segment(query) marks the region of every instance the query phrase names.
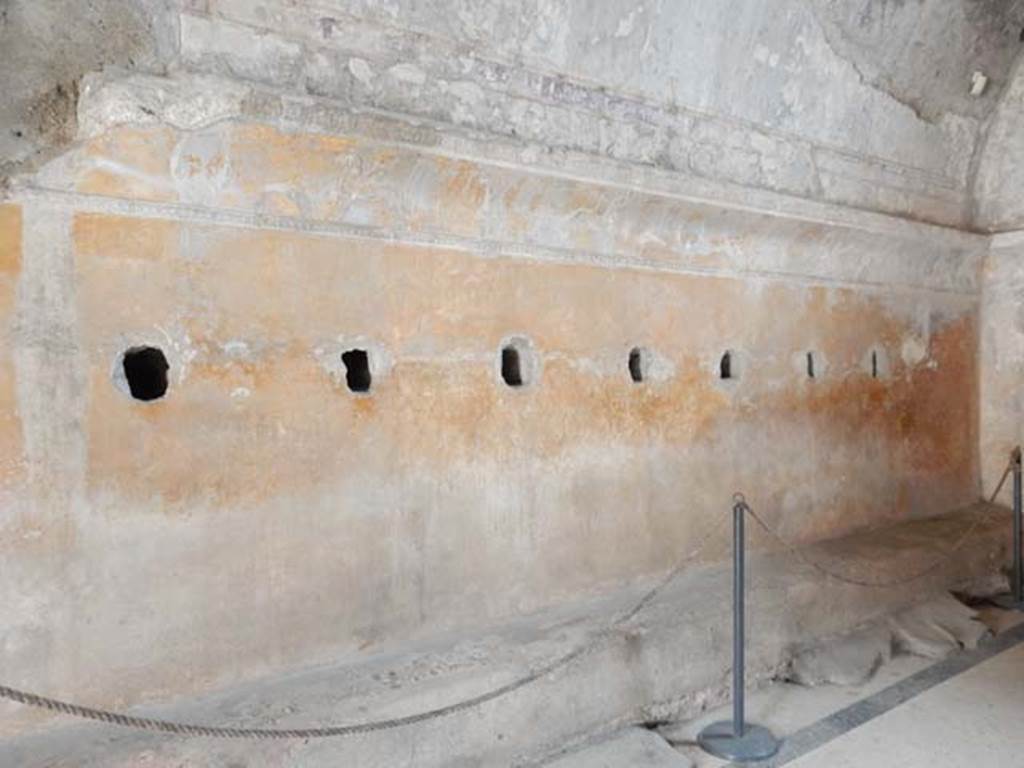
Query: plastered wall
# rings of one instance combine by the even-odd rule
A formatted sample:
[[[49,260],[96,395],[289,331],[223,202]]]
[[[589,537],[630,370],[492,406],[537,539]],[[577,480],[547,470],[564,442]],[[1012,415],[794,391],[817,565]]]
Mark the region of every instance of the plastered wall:
[[[297,126],[231,119],[196,131],[161,125],[112,127],[78,143],[0,206],[0,543],[5,571],[0,640],[17,679],[54,694],[116,706],[198,690],[286,666],[379,650],[444,631],[478,627],[653,578],[689,550],[741,490],[792,539],[806,541],[969,503],[978,495],[978,244],[947,230],[877,218],[849,224],[767,214],[512,164],[391,140],[372,130],[332,133]],[[159,347],[170,365],[167,394],[151,402],[134,401],[123,384],[122,354],[139,344]],[[353,347],[368,351],[373,382],[369,393],[349,392],[340,355]],[[500,349],[511,338],[520,342],[527,382],[512,389],[501,378]],[[632,381],[627,362],[634,347],[644,351],[644,382]],[[22,728],[30,713],[4,710],[4,731]],[[734,378],[720,379],[721,355],[731,351]]]
[[[1018,233],[996,237],[984,271],[980,360],[981,455],[983,459],[983,476],[986,484],[993,487],[1000,481],[1010,450],[1023,444],[1021,382],[1024,371],[1024,319],[1021,314],[1022,285],[1021,264],[1024,253],[1024,238]],[[1012,504],[1011,484],[1007,482],[1001,496],[1003,503]]]

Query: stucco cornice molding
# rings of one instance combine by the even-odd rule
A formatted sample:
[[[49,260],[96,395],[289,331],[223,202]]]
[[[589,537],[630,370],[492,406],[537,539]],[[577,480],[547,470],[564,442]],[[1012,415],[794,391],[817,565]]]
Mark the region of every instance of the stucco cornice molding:
[[[121,125],[167,124],[181,130],[199,130],[228,121],[249,121],[269,124],[289,130],[358,138],[384,146],[406,148],[425,153],[687,202],[881,235],[917,242],[930,242],[969,251],[986,249],[988,237],[949,227],[692,175],[578,151],[560,150],[437,122],[314,96],[303,96],[239,81],[208,76],[181,74],[169,78],[143,75],[92,76],[84,86],[79,106],[80,139],[86,140]]]

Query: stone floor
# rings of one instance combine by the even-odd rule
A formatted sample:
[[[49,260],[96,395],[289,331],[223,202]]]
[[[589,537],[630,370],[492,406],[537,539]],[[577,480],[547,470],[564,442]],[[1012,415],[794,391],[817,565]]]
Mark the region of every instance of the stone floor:
[[[1024,733],[1020,725],[1024,712],[1024,645],[1018,645],[910,700],[902,705],[789,764],[793,768],[851,768],[868,765],[878,768],[907,768],[914,765],[923,768],[1015,768],[1024,764]]]
[[[951,655],[945,664],[933,658],[901,652],[859,684],[806,686],[780,681],[751,693],[748,698],[748,720],[766,725],[784,739],[815,731],[827,733],[825,742],[797,756],[792,748],[783,751],[777,759],[751,766],[806,768],[1014,768],[1024,765],[1024,733],[1019,725],[1024,708],[1024,614],[981,606],[977,616],[996,636],[981,641],[978,651]],[[693,743],[698,732],[709,722],[729,718],[730,709],[721,706],[692,721],[663,726],[656,731],[631,728],[551,762],[548,768],[722,768],[730,764],[705,753]],[[846,729],[842,713],[860,709],[867,721]],[[890,693],[908,698],[874,717],[874,712],[892,704]]]

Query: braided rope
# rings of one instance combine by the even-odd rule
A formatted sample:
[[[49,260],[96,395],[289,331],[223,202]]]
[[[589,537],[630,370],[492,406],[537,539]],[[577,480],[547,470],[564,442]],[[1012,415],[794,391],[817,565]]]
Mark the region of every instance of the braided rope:
[[[919,580],[931,574],[948,561],[976,531],[984,519],[978,514],[975,519],[962,535],[941,555],[924,569],[909,575],[891,579],[861,579],[843,574],[829,568],[805,554],[801,549],[780,534],[777,529],[771,526],[747,504],[741,497],[737,503],[742,505],[745,510],[762,530],[774,539],[799,560],[827,577],[850,585],[871,588],[892,588],[905,585]],[[1014,452],[994,492],[988,502],[994,503],[1007,478],[1020,458],[1018,454]]]

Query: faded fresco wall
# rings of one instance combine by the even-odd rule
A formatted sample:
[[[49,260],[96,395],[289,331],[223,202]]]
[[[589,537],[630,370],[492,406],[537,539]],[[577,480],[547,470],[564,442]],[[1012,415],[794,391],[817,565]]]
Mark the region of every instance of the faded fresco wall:
[[[712,205],[633,184],[578,180],[537,166],[485,160],[482,146],[458,155],[390,136],[372,123],[344,133],[236,118],[199,129],[113,125],[78,143],[0,206],[0,469],[3,612],[0,631],[10,670],[50,693],[113,706],[196,690],[282,666],[383,648],[450,629],[481,626],[651,578],[665,570],[704,533],[738,488],[796,540],[811,540],[910,516],[938,514],[978,497],[977,353],[979,240],[952,231],[875,216],[836,223]],[[141,344],[161,348],[169,364],[169,388],[161,400],[134,401],[123,378],[122,354]],[[353,347],[369,352],[371,391],[350,393],[340,355]],[[519,344],[525,386],[512,389],[501,380],[501,348],[510,339]],[[643,382],[632,381],[628,362],[639,347]],[[733,379],[721,380],[721,356],[731,351]],[[7,732],[31,714],[6,709]]]
[[[1024,234],[1018,232],[995,237],[984,269],[980,361],[981,456],[983,463],[983,478],[986,485],[994,487],[1004,470],[1008,453],[1016,446],[1024,445],[1024,403],[1022,399],[1021,382],[1024,378],[1024,317],[1021,310],[1024,291]],[[1005,504],[1013,503],[1008,482],[1001,498]]]
[[[1024,58],[1018,58],[1010,80],[998,105],[988,122],[985,134],[985,140],[978,158],[973,191],[976,200],[974,222],[975,226],[985,231],[1004,232],[1018,231],[1024,227],[1024,131],[1020,130],[1024,117]]]

